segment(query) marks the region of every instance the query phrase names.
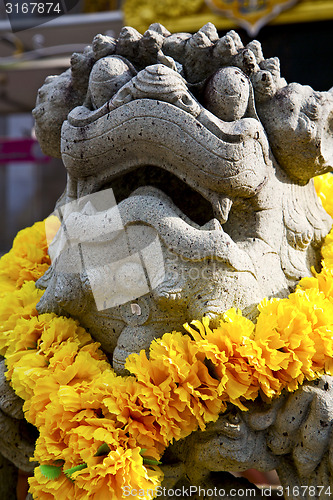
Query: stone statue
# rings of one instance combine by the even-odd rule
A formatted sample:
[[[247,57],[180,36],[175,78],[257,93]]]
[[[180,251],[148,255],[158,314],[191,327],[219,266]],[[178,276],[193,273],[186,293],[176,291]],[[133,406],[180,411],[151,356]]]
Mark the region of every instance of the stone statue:
[[[252,41],[245,48],[234,30],[221,38],[210,22],[194,34],[183,33],[171,34],[161,25],[153,24],[142,36],[133,28],[123,27],[118,39],[98,35],[82,54],[73,54],[70,69],[61,75],[48,78],[39,92],[34,114],[38,139],[45,154],[61,158],[68,172],[67,187],[55,210],[63,225],[49,248],[53,266],[36,285],[46,290],[38,306],[39,312],[54,312],[75,317],[99,341],[117,373],[126,374],[124,364],[128,354],[148,348],[152,340],[188,321],[208,315],[212,322],[230,307],[240,308],[251,320],[257,316],[257,303],[265,297],[287,297],[302,277],[311,275],[311,268],[320,269],[320,247],[333,222],[317,200],[312,178],[333,168],[333,92],[317,92],[306,86],[288,83],[281,77],[278,58],[264,59],[259,41]],[[263,470],[278,469],[283,486],[313,485],[330,483],[330,457],[329,453],[332,381],[327,377],[318,382],[305,385],[292,395],[286,395],[264,408],[254,404],[248,415],[230,410],[204,433],[196,433],[167,450],[170,456],[170,484],[187,479],[196,484],[214,484],[219,481],[212,471],[243,470],[252,466]],[[320,444],[302,448],[302,438],[310,438],[319,430]],[[304,415],[290,421],[299,394]],[[284,491],[285,498],[298,498],[295,494]],[[320,462],[320,475],[314,472]]]
[[[189,320],[207,315],[213,319],[230,307],[238,307],[251,319],[257,314],[256,306],[263,297],[286,297],[302,276],[311,275],[311,268],[320,266],[318,249],[332,222],[317,201],[311,178],[330,170],[333,157],[332,116],[333,94],[294,84],[288,85],[281,77],[277,58],[264,60],[259,42],[254,41],[244,48],[236,32],[231,32],[220,39],[210,23],[194,34],[171,34],[156,23],[142,36],[132,28],[123,28],[118,40],[98,35],[84,53],[73,55],[71,70],[58,77],[53,77],[41,88],[34,113],[38,138],[45,153],[61,157],[68,172],[67,189],[58,204],[58,212],[63,221],[63,239],[67,236],[70,243],[53,242],[54,264],[38,285],[46,290],[39,306],[39,312],[53,311],[77,317],[103,346],[118,373],[124,373],[124,361],[129,353],[147,349],[153,339]],[[178,196],[183,197],[182,188],[171,192],[167,185],[186,184],[187,193],[196,192],[201,220],[191,218],[184,201],[178,206]],[[162,255],[156,270],[149,264],[158,257],[147,254],[157,237]],[[103,207],[93,207],[94,201],[111,186],[118,206],[107,196]],[[127,239],[128,258],[123,260],[126,245],[123,239]],[[134,261],[139,253],[143,262]],[[137,305],[141,314],[132,313]]]

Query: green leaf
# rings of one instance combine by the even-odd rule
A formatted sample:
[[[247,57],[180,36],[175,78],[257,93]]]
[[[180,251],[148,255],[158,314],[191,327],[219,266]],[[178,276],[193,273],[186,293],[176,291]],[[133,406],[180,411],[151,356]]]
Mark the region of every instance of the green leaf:
[[[54,480],[58,478],[60,476],[61,472],[61,466],[51,465],[40,465],[40,470],[43,476],[50,480]]]
[[[143,464],[146,465],[159,465],[163,463],[160,461],[158,461],[152,458],[143,458]]]
[[[145,457],[143,456],[143,464],[150,465],[158,465],[162,463],[163,462],[158,461],[155,459],[151,457]],[[142,455],[148,450],[144,448],[141,448],[140,450],[140,454]]]
[[[106,455],[111,451],[109,445],[108,447],[107,443],[103,443],[98,449],[95,455],[93,456],[96,457]]]
[[[86,462],[77,466],[73,467],[69,469],[64,470],[65,475],[70,478],[71,478],[72,474],[73,474],[78,471],[80,471],[88,467],[87,466]]]

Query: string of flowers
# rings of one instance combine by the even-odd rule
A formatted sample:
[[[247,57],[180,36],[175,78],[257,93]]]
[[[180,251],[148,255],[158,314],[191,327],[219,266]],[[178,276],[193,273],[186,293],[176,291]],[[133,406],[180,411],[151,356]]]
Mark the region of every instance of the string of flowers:
[[[6,359],[7,377],[15,391],[24,401],[25,418],[39,429],[34,458],[39,464],[30,480],[30,491],[35,499],[117,500],[123,497],[123,487],[129,485],[140,493],[139,498],[149,498],[141,492],[155,489],[163,478],[159,463],[164,450],[171,442],[185,437],[198,428],[204,430],[207,423],[216,420],[229,402],[246,411],[246,402],[260,396],[267,399],[279,396],[282,390],[293,391],[306,380],[313,380],[325,373],[333,375],[333,229],[322,247],[323,263],[321,272],[301,280],[295,292],[285,299],[266,299],[258,306],[260,312],[256,324],[242,316],[241,312],[231,309],[222,316],[219,326],[211,329],[207,318],[184,325],[187,333],[169,332],[151,344],[149,359],[144,351],[128,356],[126,367],[132,375],[127,377],[116,376],[98,344],[75,320],[51,314],[37,314],[36,306],[43,293],[35,287],[35,281],[44,274],[50,264],[43,221],[18,233],[10,252],[0,259],[0,352]],[[328,174],[315,181],[325,209],[333,216],[332,196],[333,178]],[[54,235],[60,225],[55,217],[47,225],[53,224]],[[207,359],[213,368],[208,370]]]

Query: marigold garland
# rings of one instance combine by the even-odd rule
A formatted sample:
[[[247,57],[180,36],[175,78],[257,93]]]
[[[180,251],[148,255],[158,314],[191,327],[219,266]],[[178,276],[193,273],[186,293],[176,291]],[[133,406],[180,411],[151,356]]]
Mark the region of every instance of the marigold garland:
[[[154,489],[160,484],[163,475],[157,464],[167,444],[185,437],[198,428],[204,429],[207,423],[216,420],[229,402],[246,411],[246,402],[260,396],[268,398],[277,397],[283,389],[293,391],[306,380],[312,380],[325,373],[333,375],[333,229],[326,239],[321,252],[324,258],[321,272],[301,280],[295,292],[285,299],[263,300],[259,306],[260,313],[256,325],[232,308],[224,314],[217,328],[211,329],[207,318],[184,325],[187,334],[176,332],[168,333],[151,344],[149,360],[144,352],[130,355],[125,366],[134,375],[127,377],[116,376],[99,347],[77,321],[52,314],[38,314],[35,308],[43,293],[33,284],[50,266],[43,222],[38,223],[18,233],[11,251],[0,260],[0,352],[6,359],[7,377],[15,391],[24,401],[25,418],[39,429],[40,434],[36,444],[34,459],[40,463],[30,481],[30,491],[35,499],[117,500],[123,497],[122,487],[129,485],[140,492]],[[328,173],[315,181],[324,207],[333,216],[332,196],[328,195],[333,186],[333,178]],[[58,227],[57,219],[48,219],[48,231],[52,225],[55,233]],[[207,358],[214,367],[214,378],[205,363]],[[152,498],[140,494],[139,498]]]

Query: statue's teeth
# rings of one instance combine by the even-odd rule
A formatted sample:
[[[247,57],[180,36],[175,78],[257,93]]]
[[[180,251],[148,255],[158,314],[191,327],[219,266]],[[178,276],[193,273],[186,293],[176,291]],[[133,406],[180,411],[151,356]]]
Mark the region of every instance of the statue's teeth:
[[[215,198],[215,199],[210,201],[212,201],[212,206],[214,214],[216,218],[219,222],[220,224],[224,224],[228,219],[229,213],[233,202],[230,198],[226,196],[220,195],[220,196]]]
[[[203,230],[222,230],[222,228],[220,222],[215,218],[213,218],[200,228]]]

